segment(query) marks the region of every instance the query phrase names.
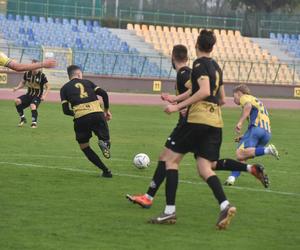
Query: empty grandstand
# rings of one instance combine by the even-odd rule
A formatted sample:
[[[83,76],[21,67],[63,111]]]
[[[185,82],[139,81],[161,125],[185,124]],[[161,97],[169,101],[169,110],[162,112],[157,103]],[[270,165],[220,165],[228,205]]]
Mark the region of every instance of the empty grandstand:
[[[85,72],[97,75],[118,76],[169,79],[175,76],[170,64],[170,56],[173,46],[177,44],[183,44],[188,47],[191,61],[195,58],[195,43],[201,28],[189,27],[137,24],[127,23],[127,29],[110,29],[102,26],[99,20],[89,20],[83,19],[20,15],[6,14],[0,14],[0,29],[1,37],[0,44],[1,50],[17,60],[24,61],[34,58],[40,59],[46,55],[46,51],[52,52],[59,62],[58,71],[64,72],[67,65],[74,63],[80,65]],[[226,29],[214,29],[217,39],[217,43],[213,56],[224,70],[224,81],[233,83],[240,82],[268,84],[289,85],[300,84],[300,66],[299,62],[300,52],[299,48],[300,40],[300,34],[280,34],[270,33],[270,39],[260,40],[243,36],[240,30]],[[276,44],[272,48],[269,46],[272,42]],[[284,51],[280,56],[279,50]]]
[[[98,21],[81,20],[52,18],[22,16],[9,14],[7,17],[3,15],[0,16],[0,31],[9,44],[27,49],[25,55],[28,57],[41,58],[43,52],[37,48],[43,46],[57,48],[72,48],[73,56],[73,62],[79,65],[87,72],[96,74],[113,75],[120,75],[144,77],[167,77],[167,71],[161,71],[157,64],[151,63],[147,57],[139,55],[138,51],[134,48],[130,48],[125,41],[121,41],[117,36],[112,34],[108,29],[100,26]],[[59,59],[61,69],[65,69],[67,62],[64,56],[59,56],[59,53],[54,55]]]
[[[212,56],[223,66],[224,72],[224,79],[227,81],[254,82],[284,84],[294,84],[295,82],[299,82],[299,78],[293,67],[289,68],[289,63],[281,63],[276,56],[272,56],[267,50],[262,50],[259,45],[251,41],[251,39],[241,35],[240,31],[226,30],[213,30],[217,38],[217,44]],[[132,24],[128,24],[127,27],[130,30],[134,30],[138,36],[142,37],[148,43],[152,44],[155,49],[166,55],[170,56],[173,46],[177,44],[183,44],[188,47],[192,58],[196,58],[195,49],[195,43],[201,29],[195,28],[190,28],[147,25]]]

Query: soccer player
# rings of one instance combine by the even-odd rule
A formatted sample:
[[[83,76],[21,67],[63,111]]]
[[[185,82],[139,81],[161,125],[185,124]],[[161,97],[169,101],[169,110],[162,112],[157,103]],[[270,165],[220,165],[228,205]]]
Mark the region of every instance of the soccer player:
[[[112,174],[99,157],[91,148],[89,144],[89,141],[92,136],[92,131],[98,138],[98,144],[105,158],[110,158],[110,140],[109,129],[106,121],[110,120],[113,116],[109,110],[109,100],[107,92],[88,80],[83,79],[81,68],[75,65],[70,65],[67,70],[70,81],[63,86],[60,91],[63,113],[70,116],[74,117],[74,130],[76,135],[76,139],[79,144],[80,148],[88,159],[91,162],[100,169],[102,170],[102,177],[112,178]],[[104,112],[101,107],[97,95],[102,97],[104,105]],[[72,109],[69,108],[71,104]]]
[[[220,105],[223,101],[225,94],[222,79],[222,71],[216,62],[210,57],[213,47],[216,42],[216,37],[212,31],[202,30],[197,40],[196,47],[197,59],[194,61],[191,75],[192,89],[192,95],[180,103],[167,105],[165,112],[169,114],[179,111],[184,108],[188,107],[187,120],[172,136],[168,145],[169,150],[166,159],[166,206],[164,212],[160,215],[149,220],[149,222],[155,224],[176,223],[176,211],[175,200],[178,181],[178,170],[180,162],[186,153],[190,152],[194,153],[197,162],[197,166],[199,174],[207,183],[211,189],[220,206],[220,214],[216,224],[218,229],[226,229],[236,212],[236,208],[229,203],[219,179],[213,170],[228,170],[228,160],[222,160],[218,161],[220,148],[222,140],[222,131],[223,123]],[[256,165],[249,165],[243,164],[244,171],[250,172],[264,183],[265,177],[262,166]],[[236,162],[238,165],[232,164],[235,168],[242,168],[242,163]]]
[[[156,194],[161,184],[164,180],[166,175],[166,160],[170,151],[171,144],[170,146],[172,136],[181,128],[186,121],[185,117],[183,114],[187,111],[184,109],[180,112],[178,124],[166,142],[165,147],[159,158],[158,164],[155,172],[151,182],[146,193],[141,195],[133,195],[127,194],[126,197],[129,201],[139,205],[144,208],[149,208],[152,206],[154,197]],[[190,87],[190,77],[191,69],[186,66],[188,57],[187,54],[187,50],[184,46],[180,45],[175,45],[172,54],[172,63],[177,72],[176,91],[176,96],[166,94],[162,94],[162,99],[171,103],[175,103],[186,99],[190,96],[191,90],[186,87]],[[246,171],[251,173],[262,182],[262,183],[266,188],[268,185],[268,179],[266,175],[259,173],[263,172],[263,168],[257,164],[255,165],[246,165],[230,159],[221,159],[214,165],[214,169],[218,171],[230,171],[233,169],[238,169],[241,171]],[[219,105],[225,104],[225,95],[224,91],[220,91],[221,96],[218,101]]]
[[[16,61],[11,59],[7,57],[4,53],[0,52],[0,66],[3,66],[18,72],[23,71],[28,71],[35,70],[43,68],[52,68],[56,67],[57,63],[55,59],[47,59],[41,62],[37,62],[29,64],[21,63],[16,62]]]
[[[164,181],[166,172],[166,156],[169,150],[167,147],[171,142],[171,138],[174,133],[181,127],[185,120],[185,114],[186,110],[182,110],[182,111],[179,115],[179,119],[177,124],[172,133],[169,137],[163,150],[159,157],[158,164],[147,192],[143,195],[131,195],[127,194],[126,196],[128,200],[141,206],[145,208],[151,207],[152,201],[162,182]],[[177,73],[175,89],[176,91],[176,95],[181,95],[185,93],[188,95],[191,93],[188,89],[188,85],[190,84],[190,79],[191,69],[187,66],[188,62],[188,53],[187,48],[183,45],[174,45],[172,52],[172,65]],[[175,96],[167,94],[162,94],[162,99],[170,101],[175,100]]]
[[[24,109],[30,106],[31,111],[32,115],[32,119],[31,128],[37,128],[37,121],[38,113],[37,109],[41,102],[45,100],[47,96],[50,89],[46,75],[39,70],[32,70],[24,73],[23,79],[17,87],[13,88],[14,92],[26,86],[27,86],[27,93],[19,97],[15,100],[16,109],[20,117],[20,121],[18,125],[20,127],[24,125],[27,121],[24,114]],[[32,60],[33,64],[39,62],[36,60]]]
[[[279,159],[279,154],[276,148],[272,143],[266,146],[269,142],[271,138],[271,129],[269,115],[267,110],[262,102],[255,97],[251,95],[250,90],[247,85],[242,84],[235,87],[233,92],[235,104],[242,106],[242,114],[235,128],[238,135],[240,135],[244,122],[248,119],[249,121],[248,129],[242,137],[238,136],[237,140],[239,141],[238,147],[236,151],[236,156],[239,161],[243,162],[249,159],[259,156],[268,155],[272,155],[278,159]],[[235,181],[240,175],[240,171],[233,171],[226,181],[224,185],[234,185]]]

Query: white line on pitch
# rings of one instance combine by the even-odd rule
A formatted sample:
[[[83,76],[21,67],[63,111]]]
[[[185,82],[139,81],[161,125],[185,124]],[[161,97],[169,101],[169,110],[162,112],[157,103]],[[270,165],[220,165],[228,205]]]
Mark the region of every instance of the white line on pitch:
[[[95,171],[80,169],[71,168],[67,167],[60,167],[44,165],[38,165],[29,163],[25,163],[5,162],[0,162],[0,165],[6,165],[4,164],[12,165],[20,167],[28,167],[39,168],[54,169],[67,171],[76,172],[94,173],[98,173],[100,172]],[[268,189],[269,190],[263,189],[257,189],[255,188],[241,187],[234,186],[229,188],[232,188],[230,189],[243,190],[255,192],[263,192],[276,194],[300,197],[300,193],[288,192],[272,190]],[[122,177],[127,177],[145,179],[149,180],[152,178],[145,176],[133,175],[131,174],[113,173],[114,175]],[[181,183],[195,185],[206,185],[205,183],[188,181],[189,180],[180,180],[179,182]]]
[[[66,156],[54,155],[36,154],[30,154],[30,157],[41,158],[50,158],[55,159],[59,158],[64,159],[72,159],[76,158],[78,159],[82,159],[85,157],[75,156]],[[120,158],[113,158],[109,159],[109,161],[124,162],[131,162],[133,161],[128,159],[128,160]],[[284,174],[288,174],[291,172],[280,170],[278,170],[268,169],[269,172],[274,173]],[[13,156],[20,156],[20,157],[24,156],[28,156],[28,154],[1,154],[0,152],[0,155],[3,155],[8,156],[6,155]],[[186,163],[185,163],[181,165],[184,166],[193,166],[196,164]],[[294,172],[292,173],[294,174],[298,174],[300,173]]]

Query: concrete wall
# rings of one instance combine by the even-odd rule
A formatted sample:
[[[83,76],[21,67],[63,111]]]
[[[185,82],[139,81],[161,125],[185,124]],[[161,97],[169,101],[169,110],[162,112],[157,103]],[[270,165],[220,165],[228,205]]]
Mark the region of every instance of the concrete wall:
[[[86,75],[85,77],[101,87],[106,90],[112,92],[122,92],[141,93],[145,93],[174,92],[174,87],[175,81],[167,79],[165,80],[160,80],[161,84],[161,91],[153,92],[153,85],[156,80],[143,78],[144,79],[138,78],[114,77],[104,76]],[[300,86],[276,85],[248,84],[253,94],[260,97],[285,97],[289,98],[294,97],[294,91],[295,87],[300,87]],[[6,71],[0,71],[0,87],[11,88],[17,85],[20,80],[22,79],[23,73],[10,72]],[[225,89],[228,96],[230,96],[233,88],[237,83],[225,83]],[[5,80],[5,74],[7,74],[7,83],[4,85],[2,80]]]

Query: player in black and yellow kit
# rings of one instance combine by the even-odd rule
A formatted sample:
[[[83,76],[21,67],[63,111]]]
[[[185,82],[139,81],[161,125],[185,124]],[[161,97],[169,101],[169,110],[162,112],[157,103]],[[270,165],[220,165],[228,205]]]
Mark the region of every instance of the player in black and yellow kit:
[[[103,171],[102,176],[105,177],[112,177],[111,171],[104,164],[96,153],[90,148],[89,141],[92,136],[92,131],[99,139],[98,144],[105,158],[110,158],[110,138],[108,125],[106,121],[112,118],[111,112],[109,110],[109,99],[106,91],[97,86],[89,80],[82,79],[82,72],[80,68],[75,65],[68,66],[68,74],[70,81],[63,86],[60,91],[62,106],[64,114],[74,117],[74,130],[76,135],[76,139],[82,151],[91,162]],[[97,97],[97,95],[102,97],[104,105],[104,112]]]
[[[166,156],[169,150],[167,145],[170,144],[170,139],[183,124],[185,122],[185,118],[186,110],[183,110],[179,115],[179,119],[177,124],[172,133],[169,137],[167,141],[164,149],[160,155],[159,159],[158,164],[147,192],[143,195],[131,195],[127,194],[126,197],[128,200],[141,206],[145,208],[151,207],[153,199],[160,186],[165,179],[166,169]],[[177,73],[175,89],[177,96],[187,92],[190,86],[190,82],[191,68],[187,67],[188,61],[188,53],[187,48],[183,45],[174,45],[172,53],[172,65]],[[175,96],[164,93],[160,96],[163,100],[167,100],[171,102],[175,97]]]
[[[50,89],[46,75],[42,72],[38,70],[33,70],[31,71],[25,72],[22,80],[17,87],[13,88],[13,91],[17,91],[25,86],[27,87],[27,93],[17,98],[15,101],[16,108],[21,120],[18,126],[21,127],[27,122],[24,113],[24,109],[30,106],[31,111],[32,115],[32,119],[31,128],[36,128],[37,126],[38,111],[37,110],[41,102],[45,100],[47,96]],[[32,60],[33,63],[37,63],[37,60]]]
[[[160,215],[149,220],[149,222],[157,224],[170,223],[176,223],[176,213],[175,200],[178,181],[178,169],[181,161],[186,153],[192,152],[196,158],[199,175],[204,179],[212,190],[215,197],[219,203],[221,211],[216,225],[218,229],[226,229],[229,224],[231,219],[235,214],[236,208],[230,205],[226,197],[219,179],[213,170],[224,170],[229,171],[233,169],[250,172],[264,184],[266,180],[263,169],[260,165],[246,165],[230,159],[219,160],[219,156],[222,139],[222,131],[223,123],[220,106],[225,102],[225,93],[222,81],[222,71],[218,65],[210,56],[216,41],[215,35],[210,31],[202,30],[197,40],[196,48],[197,58],[194,62],[191,75],[192,91],[191,96],[180,95],[178,99],[184,98],[185,100],[176,104],[171,104],[166,107],[165,112],[169,114],[173,112],[177,112],[188,107],[186,122],[175,133],[171,135],[170,142],[166,145],[169,150],[166,156],[166,206],[164,212]]]

